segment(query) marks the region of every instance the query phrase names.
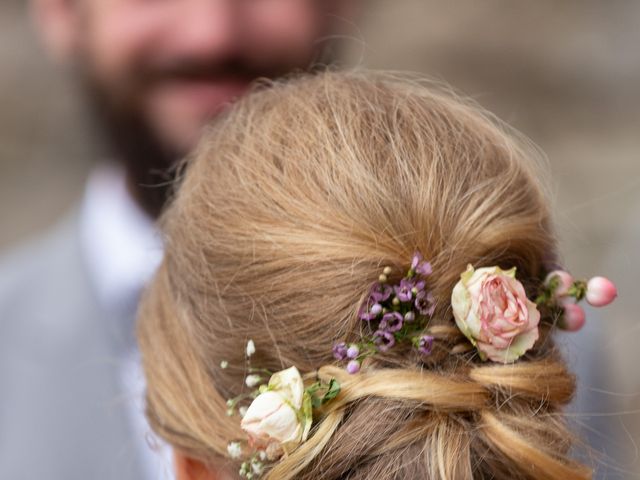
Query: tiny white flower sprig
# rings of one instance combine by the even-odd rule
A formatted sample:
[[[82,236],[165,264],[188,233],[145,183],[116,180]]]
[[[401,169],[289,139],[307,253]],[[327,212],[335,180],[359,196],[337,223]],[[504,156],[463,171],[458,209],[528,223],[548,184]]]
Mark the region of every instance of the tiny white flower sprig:
[[[251,339],[248,339],[245,349],[245,355],[246,363],[245,368],[248,373],[244,381],[245,385],[251,390],[231,399],[227,400],[227,415],[232,416],[238,414],[243,417],[247,409],[247,405],[241,405],[249,401],[255,399],[259,393],[259,387],[267,381],[274,373],[268,369],[254,368],[251,363],[251,358],[256,352],[255,342]],[[230,363],[224,359],[220,364],[221,369],[227,369]]]
[[[432,354],[434,337],[428,334],[426,330],[430,319],[434,313],[436,305],[434,295],[427,289],[427,279],[432,273],[431,263],[424,260],[420,252],[415,252],[409,268],[403,278],[396,284],[389,284],[389,277],[393,271],[391,267],[384,267],[376,283],[372,286],[366,299],[359,309],[358,316],[363,321],[365,333],[360,341],[352,343],[339,342],[333,345],[333,357],[339,361],[347,361],[346,369],[349,374],[357,374],[360,370],[363,360],[380,352],[387,352],[397,344],[409,342],[423,357]]]
[[[249,435],[246,441],[233,441],[228,444],[227,450],[229,457],[235,460],[244,459],[240,467],[239,474],[242,478],[252,479],[259,478],[264,472],[268,462],[272,462],[289,453],[308,438],[313,422],[313,409],[318,408],[338,395],[340,391],[340,386],[336,379],[331,379],[328,383],[317,381],[307,387],[296,366],[274,373],[264,369],[251,368],[250,359],[256,350],[254,341],[249,340],[246,347],[247,369],[249,373],[245,379],[245,385],[254,390],[227,401],[228,415],[239,413],[242,418],[240,427]],[[240,405],[250,399],[250,405]]]

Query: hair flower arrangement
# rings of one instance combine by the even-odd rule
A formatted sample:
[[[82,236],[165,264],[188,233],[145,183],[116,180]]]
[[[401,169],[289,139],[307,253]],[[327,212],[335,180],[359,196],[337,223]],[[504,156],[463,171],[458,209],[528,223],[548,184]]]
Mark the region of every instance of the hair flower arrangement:
[[[516,267],[504,270],[497,266],[476,268],[469,264],[453,289],[451,299],[452,312],[457,327],[477,350],[481,360],[489,360],[500,363],[512,363],[529,351],[538,339],[541,311],[559,319],[557,326],[568,331],[578,331],[584,323],[584,310],[576,303],[584,299],[593,306],[603,306],[612,302],[618,294],[615,285],[605,277],[595,277],[588,281],[574,280],[569,273],[559,270],[550,273],[541,286],[535,301],[529,299],[522,284],[516,277]],[[399,343],[408,342],[423,356],[431,355],[435,338],[428,334],[428,325],[436,306],[434,297],[427,287],[428,277],[433,273],[431,265],[416,251],[404,277],[396,285],[389,285],[390,267],[385,267],[357,313],[366,326],[361,341],[349,344],[342,342],[334,344],[333,354],[337,361],[346,361],[347,373],[355,374],[359,372],[364,359],[379,352],[386,352]]]
[[[584,299],[593,306],[606,306],[618,296],[615,284],[603,277],[594,277],[588,281],[576,280],[567,272],[560,270],[552,271],[542,284],[534,301],[529,299],[521,282],[516,279],[516,267],[504,270],[497,266],[476,268],[469,264],[452,290],[451,303],[455,323],[462,333],[477,350],[480,358],[504,364],[514,362],[532,348],[539,337],[539,326],[543,312],[558,319],[557,327],[571,331],[579,330],[584,324],[584,311],[577,303]],[[303,377],[295,366],[276,372],[253,368],[249,360],[256,350],[255,342],[249,340],[246,347],[247,369],[245,384],[251,391],[227,401],[228,415],[241,414],[241,429],[248,435],[248,440],[229,442],[227,450],[230,459],[244,459],[239,471],[241,477],[249,479],[259,478],[264,472],[268,462],[273,462],[290,453],[308,439],[314,420],[314,411],[340,394],[340,385],[335,378],[326,383],[319,380],[307,386]],[[390,267],[385,267],[357,313],[365,326],[365,334],[358,343],[338,342],[333,347],[333,356],[340,361],[347,361],[346,369],[349,374],[359,373],[364,358],[389,350],[399,343],[409,343],[422,356],[431,355],[435,338],[428,334],[429,321],[433,317],[436,305],[434,297],[427,287],[428,278],[432,273],[431,265],[417,251],[404,277],[395,284],[389,284]],[[223,360],[219,366],[225,370],[230,364]]]
[[[254,342],[249,340],[246,351],[249,375],[245,378],[245,383],[249,388],[258,387],[254,390],[228,401],[229,415],[234,415],[237,407],[242,419],[240,425],[249,438],[245,442],[235,441],[228,443],[227,452],[232,459],[246,458],[239,471],[240,476],[248,479],[259,478],[265,470],[266,462],[275,461],[291,452],[308,438],[313,422],[313,409],[317,408],[336,397],[340,391],[340,386],[336,379],[331,379],[329,383],[318,381],[306,387],[302,376],[295,366],[273,373],[263,369],[255,369],[250,366],[250,358],[256,351]],[[237,406],[247,399],[253,399],[248,406]],[[270,376],[265,384],[265,374]]]
[[[540,311],[544,311],[559,319],[558,327],[570,331],[577,331],[583,326],[585,318],[584,310],[576,303],[585,298],[592,306],[604,306],[612,302],[618,294],[615,285],[609,280],[603,277],[595,277],[587,282],[581,280],[575,281],[567,271],[557,270],[550,273],[544,281],[539,294],[534,301],[528,300],[523,285],[515,278],[516,272],[515,268],[506,271],[494,266],[475,269],[469,265],[454,288],[451,300],[455,322],[462,332],[477,349],[482,360],[488,359],[500,363],[512,363],[533,347],[539,336],[538,327],[541,315]]]

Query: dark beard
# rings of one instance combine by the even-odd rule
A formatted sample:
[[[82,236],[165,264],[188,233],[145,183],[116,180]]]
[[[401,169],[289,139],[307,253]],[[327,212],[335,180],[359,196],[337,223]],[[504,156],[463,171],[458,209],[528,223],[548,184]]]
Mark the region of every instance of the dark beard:
[[[134,108],[133,103],[126,108],[117,104],[107,92],[106,88],[89,76],[83,73],[80,77],[86,94],[89,116],[93,123],[93,129],[106,156],[119,162],[125,169],[128,190],[135,200],[150,217],[157,218],[160,214],[170,193],[175,177],[174,167],[187,152],[174,149],[160,138],[143,115],[141,109]]]

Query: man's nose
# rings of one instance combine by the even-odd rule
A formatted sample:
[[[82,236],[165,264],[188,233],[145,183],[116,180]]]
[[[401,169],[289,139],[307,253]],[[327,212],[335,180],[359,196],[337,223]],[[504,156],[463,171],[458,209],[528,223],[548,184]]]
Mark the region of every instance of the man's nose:
[[[180,0],[179,18],[175,18],[173,22],[173,48],[190,57],[200,57],[208,59],[231,54],[237,48],[240,41],[239,34],[239,18],[240,4],[245,0]]]

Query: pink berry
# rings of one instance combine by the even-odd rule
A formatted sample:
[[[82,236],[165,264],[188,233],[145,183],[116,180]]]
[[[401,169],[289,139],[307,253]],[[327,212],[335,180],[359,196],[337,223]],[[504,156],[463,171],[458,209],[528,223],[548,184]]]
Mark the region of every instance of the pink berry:
[[[579,305],[571,303],[565,303],[563,306],[564,312],[560,327],[565,330],[573,332],[578,331],[584,326],[585,320],[585,313],[583,309]]]
[[[593,306],[598,307],[606,306],[611,303],[617,296],[617,289],[613,282],[604,277],[597,276],[590,279],[587,284],[586,301]]]
[[[547,286],[553,278],[557,277],[558,281],[558,285],[555,291],[555,295],[559,297],[567,295],[569,290],[573,284],[574,280],[572,276],[567,272],[562,270],[556,270],[549,273],[546,278],[544,282]]]

